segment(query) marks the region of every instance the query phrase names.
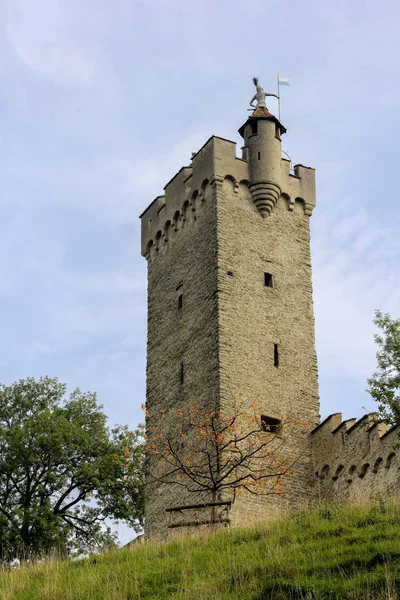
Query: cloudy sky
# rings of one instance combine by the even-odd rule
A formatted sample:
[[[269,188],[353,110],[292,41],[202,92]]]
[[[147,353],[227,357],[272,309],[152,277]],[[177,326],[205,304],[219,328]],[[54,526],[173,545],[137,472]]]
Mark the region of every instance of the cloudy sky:
[[[376,363],[372,319],[376,308],[400,318],[400,255],[399,178],[400,6],[396,0],[301,0],[39,0],[0,0],[0,153],[0,316],[1,322],[0,381],[6,384],[28,376],[57,376],[72,388],[96,391],[112,423],[136,424],[141,418],[140,406],[145,394],[146,262],[140,255],[140,213],[212,133],[240,142],[237,128],[246,120],[248,103],[254,92],[251,80],[256,74],[268,91],[276,92],[276,72],[291,79],[291,87],[282,89],[282,121],[288,130],[282,147],[295,161],[317,168],[317,207],[311,220],[317,342],[322,416],[341,411],[347,419],[375,407],[364,389]],[[270,101],[270,111],[276,111],[275,99]]]

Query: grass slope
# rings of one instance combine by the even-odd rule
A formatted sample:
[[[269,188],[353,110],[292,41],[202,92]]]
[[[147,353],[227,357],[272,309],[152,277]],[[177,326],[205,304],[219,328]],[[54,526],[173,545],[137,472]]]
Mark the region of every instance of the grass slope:
[[[0,572],[0,600],[145,600],[149,599],[194,600],[277,600],[281,598],[306,599],[400,599],[400,505],[383,506],[378,502],[371,505],[343,508],[334,508],[324,505],[312,512],[304,512],[269,523],[240,530],[229,530],[201,539],[181,540],[169,543],[134,547],[76,562],[53,561],[12,572]]]

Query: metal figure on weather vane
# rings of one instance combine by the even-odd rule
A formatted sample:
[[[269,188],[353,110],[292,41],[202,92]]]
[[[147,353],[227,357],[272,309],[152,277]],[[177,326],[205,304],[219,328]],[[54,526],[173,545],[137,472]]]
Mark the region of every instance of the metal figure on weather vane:
[[[266,93],[263,88],[258,82],[258,77],[253,78],[253,82],[256,87],[256,93],[251,100],[249,104],[253,108],[259,108],[257,107],[267,108],[265,100],[266,96],[271,96],[276,97],[279,101],[279,96],[275,94],[271,93]],[[255,107],[254,103],[255,99],[257,101],[257,105]]]

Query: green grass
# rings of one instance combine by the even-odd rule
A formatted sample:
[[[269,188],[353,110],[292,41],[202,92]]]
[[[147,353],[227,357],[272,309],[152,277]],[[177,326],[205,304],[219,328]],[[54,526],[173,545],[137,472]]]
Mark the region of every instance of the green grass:
[[[228,530],[200,539],[179,540],[163,544],[151,544],[118,551],[75,562],[50,560],[44,564],[26,567],[17,572],[0,572],[0,600],[145,600],[149,599],[194,600],[278,600],[282,598],[301,599],[400,599],[400,505],[383,506],[377,503],[359,507],[335,508],[324,505],[312,512],[305,512],[268,523],[239,530]]]

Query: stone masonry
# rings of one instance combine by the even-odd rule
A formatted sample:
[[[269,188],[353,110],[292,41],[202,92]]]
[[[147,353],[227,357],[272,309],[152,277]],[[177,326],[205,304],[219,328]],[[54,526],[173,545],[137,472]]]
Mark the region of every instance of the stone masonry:
[[[284,453],[298,456],[295,469],[286,478],[284,496],[239,495],[229,514],[230,524],[238,526],[278,511],[293,510],[325,498],[341,502],[375,491],[399,489],[398,470],[389,469],[394,459],[395,435],[383,437],[381,424],[370,428],[340,423],[336,414],[319,426],[318,378],[314,333],[309,220],[316,202],[314,170],[297,164],[292,171],[289,161],[282,159],[281,140],[286,128],[266,109],[258,107],[239,130],[244,140],[241,158],[236,157],[236,144],[213,135],[192,158],[191,165],[181,169],[165,187],[165,195],[157,197],[142,214],[142,254],[148,261],[147,409],[152,413],[164,410],[165,427],[173,419],[177,409],[193,401],[208,410],[215,407],[228,412],[233,402],[255,405],[261,416],[297,419],[317,428],[311,433],[299,432],[286,439]],[[146,491],[146,536],[165,535],[168,530],[168,508],[205,502],[209,499],[163,484],[151,484]],[[368,470],[382,473],[370,484]],[[348,475],[354,463],[357,468]]]
[[[340,503],[349,502],[356,502],[372,498],[378,494],[387,499],[394,496],[399,495],[399,463],[398,456],[399,432],[397,428],[389,428],[376,420],[376,414],[366,415],[361,420],[351,419],[342,422],[342,415],[338,413],[330,416],[317,427],[311,434],[314,459],[315,477],[319,482],[319,499]]]

